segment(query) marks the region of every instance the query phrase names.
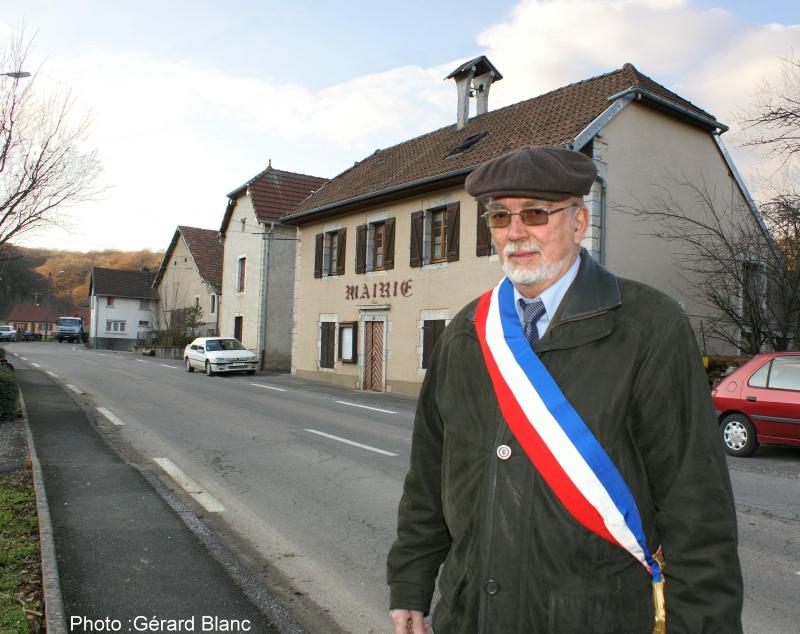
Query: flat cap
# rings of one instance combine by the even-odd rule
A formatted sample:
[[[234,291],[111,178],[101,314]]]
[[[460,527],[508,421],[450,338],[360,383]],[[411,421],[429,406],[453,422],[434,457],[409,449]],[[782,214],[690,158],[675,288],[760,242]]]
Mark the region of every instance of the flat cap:
[[[515,196],[535,198],[546,200],[561,200],[573,196],[582,196],[588,194],[596,177],[596,169],[592,160],[583,153],[557,146],[534,146],[520,149],[491,160],[477,168],[467,177],[465,185],[469,194],[477,198],[488,197]]]

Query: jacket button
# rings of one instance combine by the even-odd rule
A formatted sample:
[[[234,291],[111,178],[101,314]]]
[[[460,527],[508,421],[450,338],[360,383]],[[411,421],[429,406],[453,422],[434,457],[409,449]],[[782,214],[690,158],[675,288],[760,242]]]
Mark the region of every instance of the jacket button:
[[[489,579],[485,584],[484,589],[487,594],[493,596],[497,594],[499,590],[499,586],[496,581]]]
[[[504,444],[497,447],[496,453],[497,457],[503,460],[507,460],[511,455],[511,448]]]

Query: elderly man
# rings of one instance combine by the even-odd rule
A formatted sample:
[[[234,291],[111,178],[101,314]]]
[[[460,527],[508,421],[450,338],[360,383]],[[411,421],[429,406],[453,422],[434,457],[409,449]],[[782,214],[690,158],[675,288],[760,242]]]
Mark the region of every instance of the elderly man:
[[[467,191],[485,204],[484,215],[506,276],[497,287],[468,305],[452,320],[436,347],[418,402],[409,470],[399,508],[398,536],[387,559],[394,633],[429,632],[424,616],[429,611],[437,575],[441,598],[432,618],[435,633],[682,633],[741,632],[742,585],[731,488],[700,356],[687,317],[674,300],[643,284],[615,277],[580,248],[589,222],[583,199],[597,177],[593,162],[583,154],[558,147],[530,147],[497,158],[475,170],[466,181]]]

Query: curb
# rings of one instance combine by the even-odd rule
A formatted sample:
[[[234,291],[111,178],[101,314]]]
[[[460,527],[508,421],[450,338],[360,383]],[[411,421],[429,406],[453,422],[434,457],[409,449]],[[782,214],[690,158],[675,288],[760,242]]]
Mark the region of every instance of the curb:
[[[45,608],[46,631],[50,634],[67,634],[67,629],[58,570],[53,528],[45,489],[43,476],[30,429],[24,399],[20,389],[19,398],[26,434],[29,453],[31,459],[33,480],[37,504],[37,512],[39,520],[39,529],[42,579]]]

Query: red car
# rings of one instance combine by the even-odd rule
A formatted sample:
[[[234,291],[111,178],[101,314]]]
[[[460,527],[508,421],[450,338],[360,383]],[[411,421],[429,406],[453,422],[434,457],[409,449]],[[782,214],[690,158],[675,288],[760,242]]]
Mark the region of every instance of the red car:
[[[725,448],[731,456],[749,456],[755,451],[760,443],[800,446],[800,353],[781,352],[760,354],[721,380],[714,388],[711,394],[720,424],[720,431]]]

